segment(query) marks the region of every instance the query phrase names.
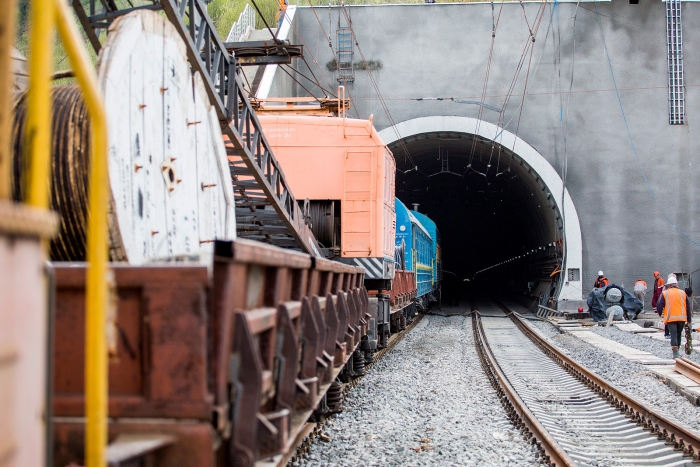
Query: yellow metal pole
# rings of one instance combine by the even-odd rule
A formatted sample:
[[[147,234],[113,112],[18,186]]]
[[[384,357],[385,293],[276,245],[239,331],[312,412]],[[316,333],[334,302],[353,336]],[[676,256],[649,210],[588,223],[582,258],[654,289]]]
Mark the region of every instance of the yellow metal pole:
[[[45,209],[49,207],[50,173],[51,110],[51,97],[50,92],[51,82],[53,47],[53,27],[54,17],[53,12],[54,0],[32,0],[30,16],[30,48],[28,61],[29,67],[28,110],[26,132],[30,158],[29,173],[28,204]]]
[[[106,463],[108,376],[106,332],[106,317],[108,304],[107,271],[108,252],[107,235],[108,178],[107,157],[107,131],[106,116],[91,61],[83,45],[82,40],[67,3],[63,0],[55,0],[57,27],[77,80],[83,92],[91,120],[91,151],[89,189],[89,208],[87,238],[87,254],[88,266],[86,286],[86,342],[85,353],[86,415],[87,421],[85,443],[86,467],[104,467]]]
[[[12,148],[11,143],[12,111],[12,95],[13,75],[10,71],[12,58],[12,49],[15,31],[16,0],[6,0],[4,7],[6,13],[0,16],[0,70],[6,70],[0,74],[0,199],[10,199],[11,193]]]

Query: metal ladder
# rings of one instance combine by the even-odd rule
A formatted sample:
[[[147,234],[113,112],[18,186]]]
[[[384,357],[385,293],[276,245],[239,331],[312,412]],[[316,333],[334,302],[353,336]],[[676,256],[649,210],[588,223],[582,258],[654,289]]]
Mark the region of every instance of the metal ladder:
[[[199,72],[203,79],[208,96],[218,115],[224,134],[228,139],[227,148],[236,199],[237,237],[261,241],[282,247],[297,248],[316,256],[320,256],[318,244],[295,199],[280,167],[262,130],[261,125],[242,86],[237,60],[229,53],[219,37],[202,0],[89,0],[86,10],[83,6],[84,0],[72,0],[73,7],[96,53],[101,49],[100,29],[107,29],[112,20],[139,9],[162,10],[181,36],[187,47],[187,56],[193,72]]]
[[[669,125],[685,124],[685,107],[684,84],[682,40],[681,0],[666,0],[667,30],[667,46],[668,66],[669,88]]]
[[[339,74],[338,81],[342,83],[350,82],[354,82],[354,70],[353,61],[354,49],[352,33],[349,27],[341,27],[339,26],[337,30],[337,48],[338,72]]]

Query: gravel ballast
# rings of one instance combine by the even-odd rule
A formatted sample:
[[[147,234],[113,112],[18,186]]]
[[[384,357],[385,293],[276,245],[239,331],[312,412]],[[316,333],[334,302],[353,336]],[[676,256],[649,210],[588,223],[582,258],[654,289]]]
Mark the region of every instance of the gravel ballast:
[[[327,443],[316,437],[311,447],[311,454],[295,465],[344,466],[395,465],[428,466],[468,466],[485,465],[532,466],[537,465],[533,448],[524,441],[519,431],[512,426],[484,373],[475,348],[470,316],[425,316],[418,325],[399,342],[394,349],[382,358],[350,393],[344,403],[344,411],[328,421],[323,432],[331,439]]]
[[[539,321],[528,321],[547,339],[562,349],[571,357],[622,390],[691,428],[700,431],[700,408],[693,405],[685,398],[661,381],[643,365],[631,362],[617,354],[591,345],[567,333],[561,334],[551,323]],[[669,358],[670,346],[668,341],[657,341],[615,329],[594,328],[593,331],[604,336],[635,348],[658,355],[651,349],[659,344],[658,357]],[[638,346],[630,345],[634,341]],[[622,337],[619,333],[626,334]]]
[[[599,326],[592,326],[591,331],[601,336],[623,344],[638,350],[646,351],[658,357],[666,359],[672,358],[672,352],[670,344],[670,340],[659,340],[620,330],[614,326],[607,327]],[[690,356],[686,355],[684,349],[684,344],[681,348],[681,356],[685,357],[700,363],[700,353],[694,350]],[[700,334],[693,332],[693,341],[700,351]],[[685,343],[685,339],[683,339],[683,344]]]

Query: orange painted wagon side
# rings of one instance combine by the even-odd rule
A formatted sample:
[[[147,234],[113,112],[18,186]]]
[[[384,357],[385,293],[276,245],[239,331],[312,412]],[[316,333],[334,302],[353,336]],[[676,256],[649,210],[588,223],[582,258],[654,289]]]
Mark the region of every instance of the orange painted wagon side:
[[[340,214],[339,243],[336,253],[341,261],[360,265],[367,271],[366,280],[392,280],[394,273],[395,208],[394,204],[395,162],[392,154],[381,139],[370,121],[345,118],[283,115],[279,116],[259,116],[264,132],[284,171],[289,184],[297,199],[307,198],[311,201],[339,201]]]

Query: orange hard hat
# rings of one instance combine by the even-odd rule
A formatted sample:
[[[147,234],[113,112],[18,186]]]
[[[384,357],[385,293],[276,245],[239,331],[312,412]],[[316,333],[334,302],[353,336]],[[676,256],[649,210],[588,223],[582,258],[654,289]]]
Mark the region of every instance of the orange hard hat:
[[[657,271],[656,271],[653,273],[654,277],[658,277],[659,276],[659,272]]]

